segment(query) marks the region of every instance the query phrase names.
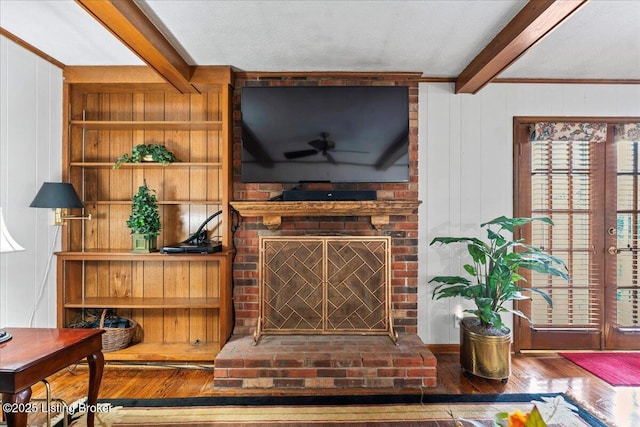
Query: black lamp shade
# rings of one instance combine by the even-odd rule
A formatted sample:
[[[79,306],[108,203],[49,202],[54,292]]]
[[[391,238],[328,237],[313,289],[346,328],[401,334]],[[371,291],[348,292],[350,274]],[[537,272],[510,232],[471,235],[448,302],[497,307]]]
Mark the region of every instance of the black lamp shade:
[[[84,207],[80,199],[72,185],[70,183],[54,182],[44,182],[41,187],[36,196],[30,205],[30,207],[41,208],[80,208]]]

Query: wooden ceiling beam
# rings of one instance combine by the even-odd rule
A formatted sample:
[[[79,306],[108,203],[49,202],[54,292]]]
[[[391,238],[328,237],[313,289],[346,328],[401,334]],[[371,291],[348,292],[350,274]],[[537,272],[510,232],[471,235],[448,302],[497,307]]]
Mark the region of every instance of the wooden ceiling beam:
[[[572,14],[587,2],[587,0],[530,0],[523,8],[500,32],[471,62],[456,79],[455,86],[455,93],[475,93],[495,78],[525,52],[564,21]]]
[[[81,6],[134,53],[153,69],[169,83],[182,93],[197,93],[198,91],[191,85],[190,80],[193,73],[193,69],[135,3],[131,0],[74,0]]]

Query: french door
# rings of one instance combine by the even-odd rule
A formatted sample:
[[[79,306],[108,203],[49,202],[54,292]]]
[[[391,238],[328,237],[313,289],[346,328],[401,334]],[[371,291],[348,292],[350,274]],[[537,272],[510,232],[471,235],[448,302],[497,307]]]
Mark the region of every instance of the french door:
[[[515,216],[528,217],[548,216],[555,222],[553,227],[535,224],[520,230],[521,238],[552,253],[566,262],[571,279],[567,281],[534,273],[528,274],[525,286],[532,286],[548,292],[553,301],[553,307],[549,307],[543,299],[534,294],[531,300],[520,301],[516,306],[533,321],[516,318],[515,331],[515,350],[540,349],[640,349],[640,120],[587,119],[539,120],[528,118],[516,118],[514,122],[514,206]]]

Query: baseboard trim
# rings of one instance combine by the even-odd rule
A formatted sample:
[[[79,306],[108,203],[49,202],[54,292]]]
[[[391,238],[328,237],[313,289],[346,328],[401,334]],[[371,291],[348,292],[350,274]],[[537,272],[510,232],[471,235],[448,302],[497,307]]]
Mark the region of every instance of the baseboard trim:
[[[460,352],[460,344],[428,344],[427,346],[432,353],[437,354],[456,354]]]

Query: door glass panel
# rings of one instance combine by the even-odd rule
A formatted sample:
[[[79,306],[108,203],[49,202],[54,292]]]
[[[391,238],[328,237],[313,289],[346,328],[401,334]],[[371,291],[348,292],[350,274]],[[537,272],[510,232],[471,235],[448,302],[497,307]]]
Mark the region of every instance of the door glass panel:
[[[616,300],[609,303],[615,306],[615,325],[621,327],[638,327],[640,323],[638,314],[639,274],[638,240],[640,221],[638,212],[640,193],[638,185],[638,142],[619,139],[616,143],[617,163],[617,232],[616,237],[617,247],[620,251],[617,256],[616,267]]]
[[[544,299],[536,294],[532,294],[531,317],[534,327],[571,328],[592,326],[600,321],[596,295],[598,272],[590,268],[592,255],[590,208],[591,188],[590,149],[588,141],[532,141],[531,167],[532,173],[531,180],[532,216],[547,216],[553,220],[554,226],[550,227],[542,223],[533,223],[531,233],[531,244],[543,248],[567,263],[571,278],[570,282],[551,276],[534,273],[530,277],[531,286],[547,292],[553,301],[553,308],[549,307]]]
[[[638,313],[640,307],[638,303],[639,299],[639,291],[637,288],[625,289],[619,287],[617,291],[617,319],[619,325],[623,326],[636,328],[640,325]]]

